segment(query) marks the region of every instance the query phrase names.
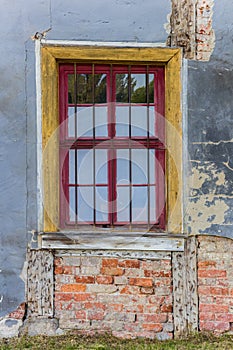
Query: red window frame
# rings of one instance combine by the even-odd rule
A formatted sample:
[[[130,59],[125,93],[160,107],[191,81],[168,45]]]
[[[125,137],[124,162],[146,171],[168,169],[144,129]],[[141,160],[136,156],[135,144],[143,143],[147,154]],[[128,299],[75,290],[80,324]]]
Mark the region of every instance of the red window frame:
[[[165,112],[164,95],[165,88],[164,73],[164,67],[144,65],[123,65],[91,64],[59,64],[59,119],[60,125],[59,134],[60,172],[60,227],[63,229],[71,229],[85,225],[89,225],[105,227],[126,226],[148,226],[150,230],[157,229],[165,230],[165,178],[164,174],[165,170],[165,125],[164,116]],[[116,206],[117,200],[117,149],[127,149],[131,155],[132,149],[140,149],[155,150],[155,154],[157,166],[155,170],[156,184],[143,183],[135,185],[130,178],[129,190],[131,193],[133,187],[146,186],[149,194],[151,185],[156,186],[156,208],[160,208],[156,219],[153,223],[149,220],[150,214],[148,214],[148,220],[144,222],[132,221],[132,198],[130,198],[129,220],[117,222],[117,210]],[[77,195],[76,196],[75,221],[70,222],[69,209],[69,188],[73,185],[76,189],[81,185],[77,183],[77,177],[74,185],[69,183],[69,150],[93,150],[96,149],[103,149],[107,150],[108,158],[108,180],[107,184],[99,184],[94,182],[91,186],[95,192],[95,188],[99,186],[105,186],[108,190],[108,220],[103,222],[96,220],[95,205],[93,209],[93,220],[85,222],[78,222],[77,218],[78,214]],[[95,131],[93,131],[93,137],[85,136],[78,137],[76,132],[74,137],[68,137],[68,106],[80,106],[77,102],[69,104],[68,99],[68,74],[106,74],[107,90],[107,99],[106,103],[108,119],[107,136],[95,136]],[[120,106],[121,102],[116,102],[116,74],[128,74],[130,80],[131,74],[146,74],[147,78],[147,96],[148,94],[148,80],[149,74],[154,74],[154,102],[149,104],[148,100],[144,103],[123,103],[130,108],[135,105],[154,108],[155,118],[155,136],[150,136],[148,127],[146,136],[133,136],[131,133],[131,124],[129,119],[129,136],[116,136],[116,106]],[[98,105],[94,103],[82,104],[82,107],[94,107]],[[148,211],[150,211],[150,207],[148,203]],[[74,168],[77,170],[77,163]],[[160,171],[156,171],[159,166]],[[95,180],[95,173],[93,177]]]

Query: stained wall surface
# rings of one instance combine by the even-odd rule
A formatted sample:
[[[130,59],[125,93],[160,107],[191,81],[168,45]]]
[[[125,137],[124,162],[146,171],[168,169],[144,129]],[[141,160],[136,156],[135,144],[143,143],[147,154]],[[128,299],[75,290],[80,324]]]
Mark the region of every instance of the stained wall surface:
[[[192,170],[190,178],[190,204],[186,209],[186,216],[188,224],[188,232],[192,234],[211,234],[229,237],[233,237],[232,228],[233,219],[232,206],[233,163],[232,158],[233,142],[233,102],[232,97],[233,91],[232,78],[233,48],[232,35],[233,23],[230,15],[233,8],[233,4],[227,0],[221,1],[216,0],[214,6],[213,26],[215,31],[215,48],[210,61],[205,63],[189,61],[188,92],[188,147]]]
[[[33,2],[26,0],[14,0],[10,2],[2,0],[0,5],[1,9],[1,18],[0,25],[2,37],[0,66],[1,76],[0,107],[0,164],[1,168],[0,179],[0,317],[15,309],[25,299],[23,275],[20,276],[24,264],[27,244],[33,244],[34,237],[30,231],[37,229],[36,184],[36,116],[35,66],[34,43],[31,38],[36,32],[42,32],[51,28],[47,35],[47,39],[125,41],[142,42],[146,41],[159,42],[165,42],[167,35],[163,24],[167,22],[167,15],[170,11],[170,0],[164,0],[162,5],[160,0],[114,0],[110,2],[106,0],[93,1],[73,0],[66,1],[44,0],[37,0]]]

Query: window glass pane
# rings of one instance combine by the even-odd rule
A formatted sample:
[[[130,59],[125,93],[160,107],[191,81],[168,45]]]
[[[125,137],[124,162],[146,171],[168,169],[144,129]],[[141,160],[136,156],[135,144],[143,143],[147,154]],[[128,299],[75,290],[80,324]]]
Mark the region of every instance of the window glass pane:
[[[150,184],[154,184],[156,183],[155,174],[155,167],[156,163],[158,165],[157,161],[156,160],[155,154],[155,150],[150,150],[149,153],[149,160],[150,176]]]
[[[122,150],[117,150],[117,184],[128,184],[129,182],[129,150],[125,149],[120,149]]]
[[[95,108],[95,136],[98,137],[102,136],[104,137],[108,136],[108,112],[107,107],[103,107],[97,106]]]
[[[147,102],[146,93],[146,74],[131,74],[131,103],[145,103]]]
[[[78,170],[78,184],[93,184],[93,150],[91,149],[89,150],[77,150]]]
[[[116,106],[116,136],[126,136],[126,138],[129,134],[129,106]]]
[[[80,137],[93,137],[93,107],[78,107],[77,110],[77,136]]]
[[[75,187],[69,187],[69,221],[73,221],[74,223],[75,219]]]
[[[155,223],[156,221],[156,188],[155,186],[151,186],[150,189],[150,221],[151,223]]]
[[[147,135],[147,107],[145,106],[132,106],[131,109],[131,123],[132,127],[131,128],[131,132],[132,136],[141,136],[146,137]]]
[[[73,150],[69,150],[69,184],[75,184],[75,150],[71,149]]]
[[[80,104],[92,104],[93,102],[93,98],[92,79],[92,74],[77,74],[77,103]]]
[[[142,222],[146,223],[148,219],[148,202],[147,187],[133,187],[132,190],[132,222]]]
[[[116,102],[127,103],[128,101],[128,74],[116,74]]]
[[[68,107],[68,137],[75,137],[75,108],[73,107]]]
[[[93,222],[94,218],[94,211],[93,192],[93,187],[79,187],[78,190],[78,221],[84,221],[82,222],[88,221],[86,222],[90,221]]]
[[[149,103],[154,103],[154,74],[149,74]]]
[[[132,149],[132,155],[131,159],[132,169],[132,183],[135,184],[147,184],[148,180],[148,176],[147,171],[148,173],[147,160],[147,149]]]
[[[77,74],[77,103],[80,104],[106,103],[106,74],[94,74]],[[93,96],[93,92],[94,94],[96,96]],[[94,78],[94,83],[93,81]]]
[[[71,104],[75,104],[75,78],[74,74],[68,74],[68,103]]]
[[[130,196],[130,192],[129,187],[123,186],[125,187],[117,187],[117,221],[120,222],[129,222],[129,208]]]
[[[156,124],[155,123],[156,117],[155,119],[156,114],[156,110],[154,106],[153,107],[149,107],[149,134],[150,138],[152,136],[157,136]]]
[[[106,91],[106,74],[95,74],[94,77],[95,81],[94,84],[95,94],[95,98],[94,102],[97,103],[105,103],[107,102]]]
[[[108,165],[107,150],[97,149],[95,151],[95,160],[96,184],[107,184],[108,182],[108,175],[107,177],[108,171]]]
[[[108,188],[106,187],[96,187],[96,222],[108,222]]]

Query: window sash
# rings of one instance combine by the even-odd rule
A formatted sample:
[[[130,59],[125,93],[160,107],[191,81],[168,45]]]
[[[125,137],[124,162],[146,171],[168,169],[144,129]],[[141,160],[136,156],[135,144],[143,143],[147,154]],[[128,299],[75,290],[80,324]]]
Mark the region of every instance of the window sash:
[[[164,174],[156,174],[156,183],[154,186],[158,185],[156,192],[155,204],[157,208],[161,208],[160,213],[152,223],[150,219],[150,189],[153,185],[149,183],[135,184],[132,183],[132,169],[129,170],[129,219],[125,221],[118,221],[117,214],[117,207],[116,194],[117,190],[116,177],[116,172],[117,150],[124,149],[129,150],[129,159],[130,169],[132,164],[131,157],[132,151],[136,149],[145,149],[149,155],[150,150],[155,150],[155,156],[157,161],[163,172],[165,167],[164,127],[163,118],[159,118],[159,125],[155,122],[157,136],[153,136],[149,135],[149,107],[154,107],[155,113],[161,113],[164,115],[164,69],[160,67],[138,66],[87,65],[60,65],[60,161],[61,167],[60,171],[61,183],[60,193],[61,203],[61,215],[60,219],[62,228],[66,228],[89,224],[90,225],[105,225],[109,226],[134,225],[147,225],[151,227],[158,227],[163,229],[165,224],[164,193]],[[93,125],[95,125],[95,109],[99,105],[94,103],[94,87],[93,90],[93,99],[92,103],[85,103],[81,104],[77,103],[76,97],[74,103],[69,104],[67,100],[68,92],[68,75],[73,73],[76,77],[79,74],[99,74],[101,73],[106,74],[107,80],[107,98],[106,105],[108,112],[108,134],[104,137],[96,136],[94,127],[93,136],[79,137],[77,133],[77,107],[89,108],[93,108]],[[147,101],[143,103],[137,104],[130,101],[131,87],[128,83],[128,102],[123,105],[129,108],[129,132],[128,136],[116,136],[116,125],[115,112],[116,108],[124,104],[116,101],[116,74],[128,74],[129,81],[131,74],[145,74],[146,78],[146,91]],[[97,149],[107,150],[108,156],[108,181],[106,185],[95,183],[95,175],[93,175],[93,184],[79,184],[77,177],[78,168],[77,159],[77,154],[78,150],[91,150],[95,153]],[[78,217],[78,190],[82,187],[93,187],[93,220],[85,220],[85,222],[79,222]],[[148,202],[147,207],[147,220],[143,221],[133,220],[132,191],[133,187],[145,187],[147,191]],[[132,135],[132,120],[131,108],[135,106],[145,106],[147,109],[147,132],[145,136],[136,136]],[[108,191],[108,220],[102,222],[97,220],[96,215],[96,187],[107,187]],[[68,122],[67,113],[68,107],[74,107],[75,111],[75,133],[74,137],[69,137],[68,132]],[[69,184],[69,150],[74,150],[75,154],[75,184]],[[75,219],[71,222],[69,218],[70,195],[69,191],[70,187],[74,188],[75,194]],[[154,90],[154,102],[150,103],[148,99],[148,76],[153,73],[155,77]],[[95,165],[96,159],[94,155],[93,160],[93,174],[95,174]],[[77,84],[75,81],[75,96],[76,96]],[[155,170],[157,172],[158,164]],[[150,163],[148,160],[148,168]]]

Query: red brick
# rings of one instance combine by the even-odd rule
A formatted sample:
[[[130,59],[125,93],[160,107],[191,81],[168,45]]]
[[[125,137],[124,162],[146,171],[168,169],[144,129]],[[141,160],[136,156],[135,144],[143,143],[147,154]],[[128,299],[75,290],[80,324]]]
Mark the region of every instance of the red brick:
[[[25,305],[27,305],[23,302],[24,303],[21,303],[17,309],[9,314],[8,316],[9,318],[18,319],[22,319],[24,317],[25,313]]]
[[[151,295],[154,294],[154,288],[152,287],[141,287],[140,289],[140,293],[143,294]]]
[[[218,321],[229,322],[233,322],[233,314],[226,313],[224,314],[216,314],[215,316],[215,320]]]
[[[87,309],[100,309],[105,310],[106,308],[105,304],[98,302],[88,302],[84,304],[84,307]]]
[[[95,299],[95,296],[93,294],[89,293],[82,293],[76,294],[75,292],[73,299],[74,297],[74,301],[79,302],[83,302],[93,300]]]
[[[104,267],[101,269],[101,273],[104,275],[116,276],[120,276],[123,275],[124,271],[122,268],[112,267]]]
[[[57,293],[56,291],[55,295],[55,299],[59,300],[60,301],[69,301],[74,299],[74,297],[72,293]]]
[[[108,304],[108,308],[112,309],[117,312],[121,312],[123,310],[124,306],[123,304]]]
[[[210,286],[199,286],[198,289],[199,296],[204,295],[210,295]]]
[[[54,273],[57,274],[63,274],[63,267],[61,266],[55,266]]]
[[[200,310],[200,312],[206,312],[223,313],[227,313],[229,310],[229,306],[225,305],[208,304],[200,304],[199,308]]]
[[[163,327],[161,324],[157,323],[150,323],[148,324],[142,324],[142,328],[149,331],[160,332],[162,331]]]
[[[173,311],[173,307],[170,303],[170,305],[165,305],[167,304],[161,306],[161,311],[163,312],[167,312],[168,313]]]
[[[144,305],[142,305],[134,303],[132,306],[132,304],[130,305],[126,305],[124,308],[126,312],[141,314],[143,313],[144,309]]]
[[[171,271],[157,271],[145,270],[144,273],[145,277],[171,277]]]
[[[82,283],[91,284],[95,283],[95,277],[91,276],[76,276],[75,279],[77,283]]]
[[[86,285],[80,284],[65,284],[61,286],[61,292],[85,292],[86,290]]]
[[[137,294],[135,295],[139,294],[140,289],[139,288],[138,286],[123,286],[121,287],[123,288],[119,287],[120,294]]]
[[[221,333],[229,330],[230,329],[230,325],[229,322],[216,322],[218,321],[213,322],[209,321],[210,322],[202,321],[200,323],[200,330],[203,331],[212,331]]]
[[[78,319],[86,319],[86,312],[83,310],[78,310],[80,311],[76,311],[75,314],[75,318]]]
[[[112,284],[113,282],[113,277],[111,276],[97,276],[96,278],[96,282],[99,284]]]
[[[63,262],[62,258],[55,258],[54,261],[54,265],[57,266],[62,265],[62,260]]]
[[[62,306],[61,310],[62,309],[63,310],[67,310],[68,311],[73,310],[74,306],[73,308],[73,302],[65,303],[63,301]]]
[[[132,285],[134,285],[144,287],[152,287],[153,285],[153,279],[151,278],[130,278],[129,280],[129,284]]]
[[[168,318],[167,314],[145,314],[143,315],[141,316],[143,317],[138,316],[138,320],[139,322],[141,318],[144,322],[148,323],[152,323],[156,324],[161,323],[166,323],[168,319]]]
[[[200,311],[199,316],[200,321],[206,321],[204,320],[213,321],[215,320],[215,313],[205,312],[201,312]]]
[[[225,278],[226,276],[227,275],[225,270],[218,270],[214,269],[208,270],[203,270],[199,269],[198,272],[198,277],[209,278]]]
[[[74,267],[72,266],[63,266],[63,274],[70,275],[72,275],[74,272]]]
[[[119,267],[132,268],[140,268],[140,261],[138,260],[125,260],[123,261],[119,261]]]
[[[201,268],[209,267],[213,266],[216,267],[216,262],[214,261],[201,261],[198,263],[198,267]]]
[[[102,262],[102,267],[117,267],[118,265],[118,259],[103,259]]]
[[[227,288],[214,287],[210,287],[210,294],[214,295],[214,296],[218,295],[222,295],[224,296],[229,294],[229,289]]]
[[[89,311],[88,314],[88,319],[91,320],[102,320],[104,317],[104,312],[102,311]]]

